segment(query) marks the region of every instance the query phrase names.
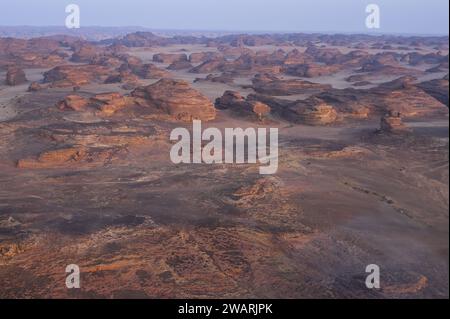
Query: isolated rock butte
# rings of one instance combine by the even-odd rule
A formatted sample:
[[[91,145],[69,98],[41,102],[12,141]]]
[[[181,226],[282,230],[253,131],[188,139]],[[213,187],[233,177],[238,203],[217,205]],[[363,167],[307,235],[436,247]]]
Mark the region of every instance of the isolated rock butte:
[[[13,67],[14,68],[9,68],[6,75],[6,84],[10,86],[14,86],[22,84],[27,82],[27,80],[25,74],[23,70],[19,68]]]
[[[37,82],[32,82],[29,87],[28,90],[30,92],[36,92],[41,90],[44,88]]]
[[[111,115],[121,109],[125,107],[129,104],[126,98],[120,94],[116,92],[109,93],[104,93],[96,95],[90,99],[91,104],[96,108],[104,115]]]
[[[409,130],[407,128],[402,121],[401,114],[398,112],[394,111],[390,111],[381,118],[380,126],[380,130],[383,132],[401,132]]]
[[[216,115],[215,108],[209,99],[198,91],[192,88],[188,82],[182,80],[163,79],[151,85],[137,88],[130,94],[137,99],[138,104],[157,108],[182,121],[191,121],[195,119],[206,121],[213,120]]]
[[[424,82],[421,83],[417,85],[419,87],[427,93],[435,98],[445,105],[449,106],[449,81],[447,77],[447,79],[443,78],[444,79],[437,79]]]

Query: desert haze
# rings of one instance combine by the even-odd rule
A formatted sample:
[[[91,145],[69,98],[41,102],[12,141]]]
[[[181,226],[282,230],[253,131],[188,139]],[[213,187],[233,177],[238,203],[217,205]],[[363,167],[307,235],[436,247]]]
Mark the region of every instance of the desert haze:
[[[448,36],[341,35],[294,33],[161,36],[144,30],[107,37],[90,30],[90,39],[68,35],[0,38],[0,298],[449,298],[449,172],[448,161],[449,131],[449,75]],[[170,159],[172,129],[182,127],[192,130],[192,120],[201,120],[204,128],[279,128],[279,161],[276,175],[260,175],[259,164],[174,164]],[[81,289],[67,289],[65,268],[74,263],[81,269]],[[373,264],[381,267],[381,289],[366,288],[366,266]]]

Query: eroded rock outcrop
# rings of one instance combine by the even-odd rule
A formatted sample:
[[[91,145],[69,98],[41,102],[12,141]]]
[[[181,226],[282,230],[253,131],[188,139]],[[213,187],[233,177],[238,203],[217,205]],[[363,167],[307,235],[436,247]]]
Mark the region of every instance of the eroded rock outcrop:
[[[387,113],[381,118],[380,125],[380,131],[383,132],[404,132],[408,130],[408,129],[404,124],[402,120],[400,112],[395,111],[391,111]]]
[[[182,53],[158,53],[160,54],[155,54],[153,57],[153,61],[156,62],[170,64],[176,62],[184,61],[188,61],[187,56],[186,54]]]
[[[252,81],[254,90],[259,93],[271,95],[289,95],[298,94],[317,93],[326,90],[331,89],[331,85],[314,83],[306,81],[299,79],[281,79],[275,76],[268,74],[257,74]]]
[[[26,83],[27,81],[25,73],[22,69],[14,67],[8,69],[6,76],[6,84],[10,86],[14,86]]]
[[[83,111],[85,110],[89,104],[89,99],[76,95],[70,95],[66,97],[56,105],[61,110]]]
[[[334,108],[330,105],[319,99],[313,97],[303,101],[298,101],[297,104],[290,108],[290,112],[292,112],[290,118],[292,121],[304,124],[311,125],[325,125],[333,123],[338,119],[338,114]]]
[[[215,103],[216,108],[224,110],[224,109],[228,109],[239,114],[250,115],[255,116],[257,119],[262,120],[270,114],[271,108],[266,104],[259,101],[250,99],[246,99],[236,91],[226,91],[223,96],[217,99]]]
[[[92,82],[98,82],[102,83],[110,74],[110,69],[106,67],[95,65],[65,65],[63,66],[59,66],[52,69],[44,74],[44,83],[51,83],[51,87],[61,87],[80,86],[88,84]]]
[[[183,121],[191,121],[195,119],[206,121],[214,119],[216,115],[215,108],[209,99],[201,93],[190,86],[188,82],[180,80],[162,79],[160,81],[148,86],[138,88],[131,93],[132,97],[136,98],[139,105],[151,107],[155,107],[174,117],[175,119]]]

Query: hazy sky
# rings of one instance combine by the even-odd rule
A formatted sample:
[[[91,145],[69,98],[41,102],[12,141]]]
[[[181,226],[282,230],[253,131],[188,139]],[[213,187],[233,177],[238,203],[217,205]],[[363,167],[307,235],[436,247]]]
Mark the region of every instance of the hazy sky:
[[[159,29],[221,30],[234,31],[285,31],[360,32],[374,32],[365,28],[366,6],[371,3],[379,4],[381,11],[381,28],[375,31],[385,33],[448,34],[449,22],[449,0],[108,0],[0,0],[0,25],[64,25],[66,15],[65,6],[72,3],[79,5],[81,10],[81,26],[141,26]]]

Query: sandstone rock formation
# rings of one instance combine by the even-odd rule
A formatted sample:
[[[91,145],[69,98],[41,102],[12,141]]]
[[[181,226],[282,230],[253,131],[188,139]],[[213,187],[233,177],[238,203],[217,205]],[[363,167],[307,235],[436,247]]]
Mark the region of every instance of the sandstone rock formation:
[[[289,111],[295,113],[289,117],[290,119],[296,122],[309,125],[325,125],[334,123],[338,119],[338,114],[332,106],[327,104],[321,100],[313,97],[303,101],[297,101],[297,104],[295,106],[291,107]]]
[[[91,98],[90,101],[94,107],[95,107],[100,111],[102,115],[106,115],[108,116],[113,114],[126,106],[128,102],[126,98],[120,94],[116,92],[106,93],[98,94]]]
[[[66,96],[64,100],[60,101],[57,105],[57,107],[61,110],[63,110],[84,111],[87,107],[89,104],[89,100],[86,98],[76,95],[68,95],[70,96]]]
[[[271,108],[267,105],[259,101],[250,99],[246,99],[237,92],[235,91],[225,91],[222,97],[218,98],[215,103],[216,108],[224,110],[224,109],[228,109],[239,114],[256,116],[258,120],[263,120],[266,116],[270,114]]]
[[[140,77],[144,79],[159,79],[167,77],[170,77],[170,73],[166,71],[159,68],[153,64],[149,63],[151,64],[145,64],[131,67],[132,72]]]
[[[268,74],[257,74],[252,81],[254,90],[259,93],[271,95],[289,95],[298,94],[317,93],[326,90],[331,89],[331,85],[314,83],[298,79],[286,79],[284,80],[272,75]]]
[[[104,82],[104,81],[110,73],[110,69],[106,67],[94,65],[65,65],[63,66],[59,66],[52,69],[44,74],[44,83],[51,83],[51,87],[61,87],[80,86],[88,84],[95,81],[100,82]]]
[[[176,62],[184,61],[188,61],[187,56],[186,54],[182,53],[158,53],[160,54],[155,54],[153,57],[153,61],[156,62],[170,64]]]
[[[387,113],[381,118],[380,127],[381,132],[403,132],[407,130],[407,128],[404,124],[402,120],[401,115],[399,112],[393,111],[391,111]]]
[[[194,73],[209,73],[218,72],[222,70],[222,67],[226,64],[226,60],[222,58],[216,58],[209,60],[191,69],[189,72]]]
[[[14,86],[22,84],[27,82],[26,76],[24,71],[23,70],[19,68],[13,67],[14,68],[9,68],[6,75],[6,84],[10,86]]]
[[[448,106],[449,106],[449,83],[448,76],[446,80],[446,78],[427,81],[421,83],[417,85],[420,88],[430,95],[432,96],[442,103]]]
[[[140,87],[133,91],[131,95],[137,99],[138,104],[151,107],[155,107],[174,117],[175,119],[183,121],[191,121],[195,119],[206,121],[214,119],[216,114],[214,106],[208,98],[190,86],[188,82],[180,80],[162,79],[150,86]]]
[[[194,83],[199,82],[209,82],[218,83],[231,84],[234,82],[234,78],[233,74],[232,74],[225,72],[220,75],[216,76],[214,74],[210,74],[205,77],[207,78],[196,78],[194,81]]]

